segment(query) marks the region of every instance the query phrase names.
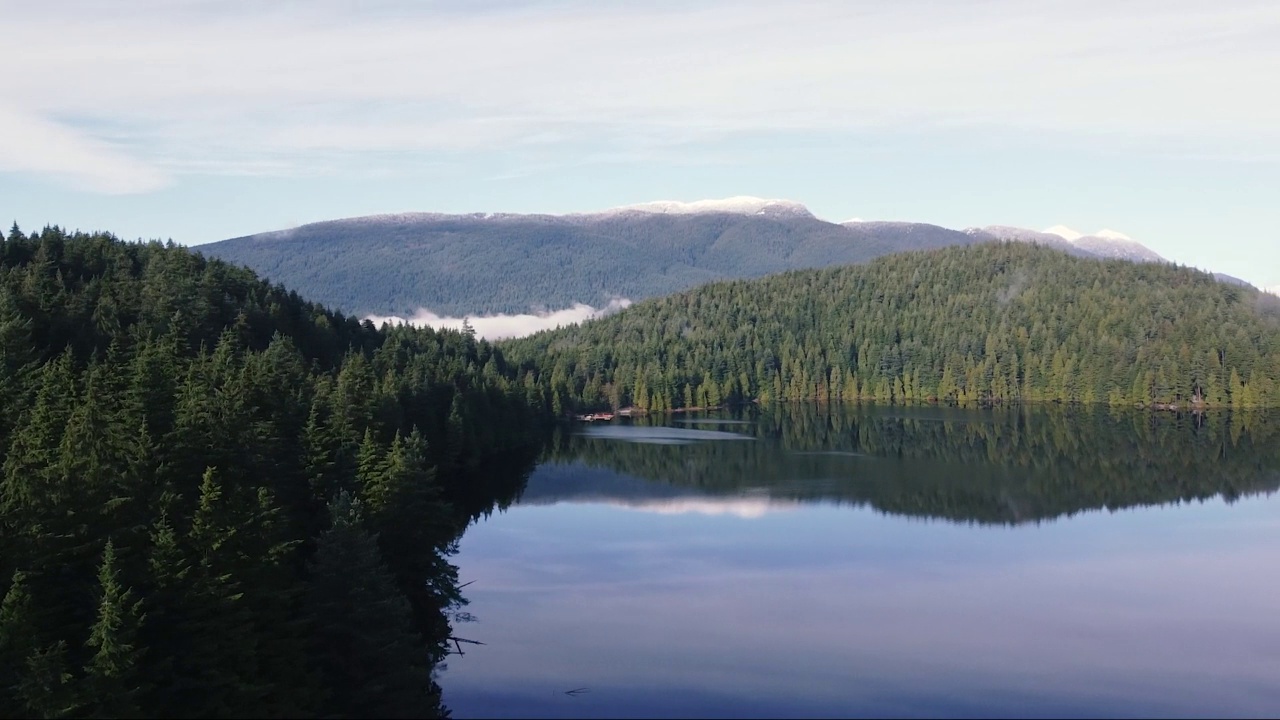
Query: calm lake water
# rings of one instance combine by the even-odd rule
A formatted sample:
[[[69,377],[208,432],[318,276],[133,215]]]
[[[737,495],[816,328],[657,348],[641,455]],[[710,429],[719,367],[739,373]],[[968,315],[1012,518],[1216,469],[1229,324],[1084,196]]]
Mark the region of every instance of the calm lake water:
[[[1100,411],[800,408],[583,426],[556,438],[517,503],[478,522],[463,536],[457,562],[474,621],[456,625],[456,635],[484,642],[450,658],[440,680],[455,717],[1151,716],[1274,716],[1280,709],[1280,469],[1280,417],[1215,414],[1204,416]]]

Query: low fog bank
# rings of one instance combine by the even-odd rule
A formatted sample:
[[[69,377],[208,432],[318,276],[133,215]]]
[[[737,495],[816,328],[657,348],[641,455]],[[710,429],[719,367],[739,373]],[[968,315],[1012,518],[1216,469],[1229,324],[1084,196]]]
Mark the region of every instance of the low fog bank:
[[[465,321],[474,329],[477,337],[492,340],[527,336],[543,330],[553,329],[608,315],[631,306],[632,302],[625,298],[615,298],[604,307],[599,309],[580,303],[565,309],[527,314],[454,317],[441,317],[425,308],[420,309],[411,317],[369,315],[365,318],[377,325],[388,323],[397,324],[406,323],[419,327],[429,326],[438,329],[461,329]]]

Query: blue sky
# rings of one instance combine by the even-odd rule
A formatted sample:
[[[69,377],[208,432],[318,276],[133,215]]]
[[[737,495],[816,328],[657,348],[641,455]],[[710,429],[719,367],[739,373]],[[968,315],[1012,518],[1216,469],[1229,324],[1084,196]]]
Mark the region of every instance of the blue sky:
[[[1280,284],[1280,3],[1265,1],[1154,0],[817,2],[372,2],[45,1],[0,0],[0,217],[33,229],[47,223],[192,244],[336,217],[399,211],[582,212],[650,200],[758,195],[803,201],[818,217],[917,220],[955,227],[992,224],[1120,230],[1174,261],[1229,273],[1267,287]]]

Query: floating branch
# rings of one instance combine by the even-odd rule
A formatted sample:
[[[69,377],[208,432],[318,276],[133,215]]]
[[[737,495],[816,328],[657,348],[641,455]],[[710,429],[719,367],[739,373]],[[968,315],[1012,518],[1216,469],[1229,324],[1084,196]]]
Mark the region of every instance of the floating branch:
[[[486,645],[482,642],[450,636],[448,640],[452,641],[455,645],[457,655],[464,655],[460,643],[466,643],[476,645]]]

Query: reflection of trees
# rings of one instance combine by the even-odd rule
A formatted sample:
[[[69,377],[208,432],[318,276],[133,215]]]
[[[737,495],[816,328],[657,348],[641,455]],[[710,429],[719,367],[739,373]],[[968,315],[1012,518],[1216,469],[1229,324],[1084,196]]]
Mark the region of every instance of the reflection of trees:
[[[1052,518],[1089,509],[1111,509],[1268,492],[1280,486],[1280,415],[1234,414],[1197,415],[1083,408],[1021,408],[966,411],[942,408],[880,409],[807,404],[782,406],[768,411],[740,410],[753,424],[718,428],[755,436],[760,442],[710,442],[679,446],[635,444],[558,434],[544,459],[579,462],[665,483],[721,495],[764,490],[772,497],[866,504],[886,512],[972,522],[1009,524]]]
[[[455,488],[449,499],[464,528],[455,540],[460,539],[465,527],[483,517],[487,517],[495,511],[504,511],[517,500],[536,464],[536,449],[520,449],[502,454],[496,454],[482,461],[477,469],[468,476],[468,482]]]

